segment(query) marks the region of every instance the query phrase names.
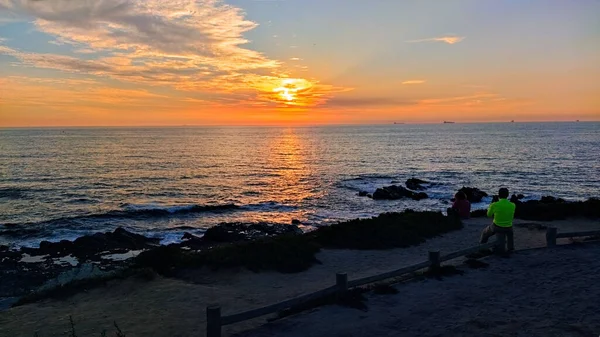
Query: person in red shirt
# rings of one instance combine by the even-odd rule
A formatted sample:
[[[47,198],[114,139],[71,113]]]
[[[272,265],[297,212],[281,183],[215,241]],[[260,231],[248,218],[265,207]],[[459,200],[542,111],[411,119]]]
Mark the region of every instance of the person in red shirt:
[[[454,213],[458,215],[462,219],[467,219],[470,217],[471,205],[467,198],[465,192],[460,191],[455,194],[454,202],[452,206],[448,211],[449,214]]]

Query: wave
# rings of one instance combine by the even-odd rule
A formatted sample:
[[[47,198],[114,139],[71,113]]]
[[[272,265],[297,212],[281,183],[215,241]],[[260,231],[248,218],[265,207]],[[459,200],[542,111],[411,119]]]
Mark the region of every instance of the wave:
[[[82,223],[88,220],[112,220],[125,219],[140,220],[196,213],[213,212],[223,212],[235,210],[241,208],[235,204],[212,205],[197,205],[165,206],[153,204],[140,205],[124,204],[121,210],[113,210],[102,213],[95,213],[54,219],[40,222],[19,223],[8,223],[0,224],[0,235],[9,235],[24,231],[28,233],[45,228],[66,228],[71,227],[79,229]]]

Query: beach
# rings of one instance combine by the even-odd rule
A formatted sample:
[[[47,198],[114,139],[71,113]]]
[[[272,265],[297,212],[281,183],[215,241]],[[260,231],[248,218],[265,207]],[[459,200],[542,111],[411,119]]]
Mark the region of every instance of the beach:
[[[228,269],[215,272],[205,269],[191,270],[177,278],[166,278],[158,275],[151,281],[134,278],[110,281],[106,286],[79,293],[63,299],[46,299],[39,302],[23,305],[0,312],[0,336],[33,335],[36,331],[41,336],[53,336],[61,334],[69,329],[69,315],[73,318],[79,335],[100,334],[104,328],[110,332],[115,321],[128,336],[203,336],[205,327],[205,309],[208,304],[219,303],[225,315],[260,307],[324,288],[335,284],[335,272],[346,272],[351,279],[377,274],[427,260],[427,251],[436,250],[447,253],[476,245],[481,231],[490,221],[484,218],[475,218],[464,221],[464,228],[428,240],[417,246],[385,250],[366,250],[324,249],[316,255],[320,263],[301,273],[287,274],[272,272],[255,273],[239,269]],[[598,221],[587,219],[569,219],[548,222],[516,220],[515,237],[517,250],[545,246],[545,232],[539,228],[550,225],[566,231],[599,229]],[[224,335],[230,335],[258,327],[265,323],[268,316],[226,327]],[[443,281],[459,282],[469,275],[482,272],[474,269],[463,276],[456,276]],[[562,284],[566,287],[572,278],[562,278]],[[513,258],[502,260],[504,264],[517,259],[518,253]],[[586,262],[580,262],[578,268],[583,269]],[[497,262],[489,261],[492,266]],[[519,272],[515,265],[515,273]]]

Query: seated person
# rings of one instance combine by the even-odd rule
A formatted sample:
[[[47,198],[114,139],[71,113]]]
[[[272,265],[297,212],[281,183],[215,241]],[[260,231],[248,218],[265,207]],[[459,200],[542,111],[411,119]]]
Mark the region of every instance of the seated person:
[[[454,202],[451,208],[448,209],[448,214],[454,213],[458,215],[462,219],[468,219],[470,216],[471,206],[469,201],[468,201],[465,192],[460,191],[455,194]]]

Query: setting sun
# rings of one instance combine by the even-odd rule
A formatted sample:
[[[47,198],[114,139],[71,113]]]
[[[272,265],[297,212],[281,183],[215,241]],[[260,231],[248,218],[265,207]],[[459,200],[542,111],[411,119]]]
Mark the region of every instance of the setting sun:
[[[289,105],[310,105],[311,102],[305,97],[302,97],[302,92],[309,90],[313,86],[309,81],[302,79],[283,79],[281,82],[281,86],[273,89],[273,92],[276,93],[276,99],[279,101]]]

